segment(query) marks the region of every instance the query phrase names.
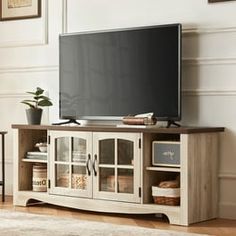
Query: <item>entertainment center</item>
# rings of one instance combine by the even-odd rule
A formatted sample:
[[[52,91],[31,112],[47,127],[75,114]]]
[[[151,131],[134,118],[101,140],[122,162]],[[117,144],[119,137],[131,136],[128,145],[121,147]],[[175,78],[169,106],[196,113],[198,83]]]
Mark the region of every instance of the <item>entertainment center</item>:
[[[70,120],[61,124],[74,123],[78,124],[77,120],[99,120],[120,121],[126,117],[137,118],[136,114],[151,114],[149,118],[153,121],[167,121],[167,128],[161,128],[150,124],[145,127],[132,126],[124,127],[112,125],[89,126],[32,125],[13,125],[14,131],[14,205],[25,206],[32,200],[78,209],[103,212],[134,214],[165,214],[171,224],[187,225],[217,217],[218,191],[218,139],[219,133],[225,130],[221,127],[180,127],[172,128],[171,125],[181,126],[174,121],[181,121],[181,50],[182,46],[181,37],[181,24],[171,24],[169,25],[151,26],[103,31],[62,34],[59,38],[59,50],[60,54],[59,69],[60,80],[59,103],[60,118]],[[39,145],[46,146],[47,152],[40,152],[34,148]]]
[[[167,216],[171,224],[187,225],[217,217],[218,191],[218,161],[219,133],[225,130],[221,127],[202,127],[158,128],[154,126],[143,128],[125,128],[113,126],[62,126],[40,125],[24,125],[16,124],[12,126],[14,130],[14,206],[26,206],[32,199],[52,204],[79,209],[102,212],[136,214],[151,214],[162,213]],[[153,141],[179,142],[180,148],[180,167],[152,166],[152,145]],[[180,174],[180,206],[174,206],[154,204],[152,196],[152,186],[156,186],[161,181],[175,178]],[[35,192],[32,187],[33,169],[34,164],[41,164],[47,166],[47,192]],[[26,159],[27,152],[35,151],[35,144],[43,141],[47,140],[47,160],[33,159]]]

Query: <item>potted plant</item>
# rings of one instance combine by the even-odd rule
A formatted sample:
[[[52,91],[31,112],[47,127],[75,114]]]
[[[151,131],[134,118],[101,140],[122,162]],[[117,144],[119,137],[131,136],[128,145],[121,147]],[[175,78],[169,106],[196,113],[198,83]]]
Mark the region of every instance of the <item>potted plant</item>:
[[[33,95],[33,99],[28,100],[24,100],[20,103],[27,104],[25,105],[29,106],[29,109],[26,109],[26,113],[28,122],[28,124],[41,124],[42,110],[40,107],[51,106],[53,105],[51,101],[50,102],[50,98],[44,95],[43,96],[44,90],[39,87],[37,87],[35,92],[25,92],[32,95]]]

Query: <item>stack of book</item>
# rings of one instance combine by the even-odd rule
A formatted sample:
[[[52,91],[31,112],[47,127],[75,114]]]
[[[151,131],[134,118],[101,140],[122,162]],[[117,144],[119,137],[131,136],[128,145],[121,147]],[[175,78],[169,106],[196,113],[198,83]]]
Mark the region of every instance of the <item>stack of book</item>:
[[[32,159],[43,160],[47,160],[47,152],[33,151],[29,151],[31,152],[27,152],[26,157],[28,159]]]

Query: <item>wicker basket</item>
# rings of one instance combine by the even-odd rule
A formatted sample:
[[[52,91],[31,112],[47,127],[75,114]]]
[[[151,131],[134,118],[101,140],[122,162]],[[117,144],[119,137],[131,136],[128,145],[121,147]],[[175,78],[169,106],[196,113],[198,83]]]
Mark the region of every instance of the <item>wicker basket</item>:
[[[83,190],[87,188],[87,176],[83,174],[72,174],[71,183],[71,188],[74,189],[81,189]],[[57,179],[57,183],[56,183],[58,187],[62,187],[67,188],[69,187],[69,174],[62,174],[64,175],[59,175],[61,176]]]
[[[162,188],[154,186],[152,186],[152,193],[153,199],[155,204],[166,205],[176,206],[180,205],[180,188]]]
[[[118,175],[118,192],[123,193],[133,193],[133,176]],[[104,191],[111,191],[111,192],[115,191],[115,176],[113,175],[109,176],[107,176],[101,179],[102,181],[102,185],[101,189]]]
[[[155,204],[166,205],[176,206],[180,205],[180,197],[169,197],[153,196],[153,199]]]

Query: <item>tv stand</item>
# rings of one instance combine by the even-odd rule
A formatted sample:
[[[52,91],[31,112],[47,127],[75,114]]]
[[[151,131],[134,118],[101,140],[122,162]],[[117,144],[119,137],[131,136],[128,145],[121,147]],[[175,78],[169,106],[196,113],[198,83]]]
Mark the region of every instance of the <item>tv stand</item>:
[[[181,127],[181,125],[172,120],[168,120],[167,127],[165,128],[170,128],[171,125],[173,125],[177,127]]]
[[[12,125],[14,129],[14,157],[13,162],[14,178],[13,205],[18,206],[26,206],[31,199],[51,204],[83,210],[112,213],[135,214],[154,214],[161,213],[167,216],[171,224],[184,225],[186,226],[190,224],[216,218],[218,201],[217,195],[218,189],[217,167],[219,142],[217,133],[225,131],[223,127],[198,127],[162,128],[152,127],[146,128],[118,127],[110,125],[96,126],[64,126]],[[180,203],[169,205],[165,202],[155,203],[152,194],[152,186],[156,186],[162,181],[173,180],[180,177]],[[180,164],[170,167],[166,159],[165,165],[155,166],[152,160],[152,142],[165,142],[165,145],[178,144],[180,152],[179,156]],[[34,179],[33,167],[38,164],[47,166],[47,191],[33,191]],[[35,144],[47,138],[48,148],[47,159],[35,159],[27,158],[27,153],[34,151]]]
[[[80,123],[74,119],[70,119],[67,121],[56,123],[51,124],[54,125],[58,125],[71,124],[75,124],[80,125]]]

